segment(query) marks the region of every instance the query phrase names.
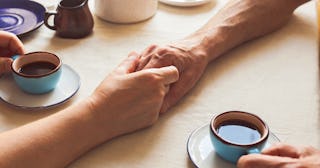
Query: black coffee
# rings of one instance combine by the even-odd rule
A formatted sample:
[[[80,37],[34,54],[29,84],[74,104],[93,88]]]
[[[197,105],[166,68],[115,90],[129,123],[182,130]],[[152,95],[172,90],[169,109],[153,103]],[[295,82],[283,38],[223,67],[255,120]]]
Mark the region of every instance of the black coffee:
[[[257,128],[252,124],[249,123],[242,120],[230,120],[222,123],[217,129],[218,135],[222,137],[224,139],[230,142],[237,144],[245,145],[246,144],[250,144],[257,141],[261,138],[261,135]]]
[[[35,62],[27,64],[23,66],[19,69],[19,72],[24,74],[27,75],[41,75],[46,74],[50,72],[56,68],[56,64],[55,66],[53,63],[42,61],[38,61],[40,62]]]

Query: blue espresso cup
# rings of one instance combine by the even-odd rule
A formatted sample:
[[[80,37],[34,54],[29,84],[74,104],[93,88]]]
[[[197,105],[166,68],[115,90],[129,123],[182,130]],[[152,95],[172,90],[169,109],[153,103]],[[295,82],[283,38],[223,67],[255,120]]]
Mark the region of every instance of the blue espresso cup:
[[[47,52],[39,51],[41,52],[34,52],[23,55],[15,56],[13,58],[14,60],[11,66],[13,72],[13,76],[15,81],[20,88],[24,91],[28,93],[35,94],[43,94],[52,91],[56,86],[60,78],[62,69],[62,61],[57,55]]]
[[[256,115],[247,112],[237,111],[229,111],[217,115],[212,118],[210,125],[210,137],[215,151],[219,156],[225,160],[233,163],[237,163],[238,159],[242,156],[247,154],[256,153],[260,153],[265,146],[269,135],[269,129],[265,122],[260,118]]]

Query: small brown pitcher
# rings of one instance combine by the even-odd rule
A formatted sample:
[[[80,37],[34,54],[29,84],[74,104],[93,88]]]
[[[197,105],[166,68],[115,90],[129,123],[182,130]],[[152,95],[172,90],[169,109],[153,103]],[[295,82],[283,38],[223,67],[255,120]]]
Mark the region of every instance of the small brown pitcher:
[[[45,17],[45,22],[44,22],[47,27],[53,30],[56,30],[57,35],[61,37],[68,38],[80,38],[84,37],[88,35],[92,32],[94,24],[93,18],[88,5],[88,0],[61,0],[57,8],[56,12],[46,12]],[[54,15],[54,25],[50,25],[47,20],[53,15]]]

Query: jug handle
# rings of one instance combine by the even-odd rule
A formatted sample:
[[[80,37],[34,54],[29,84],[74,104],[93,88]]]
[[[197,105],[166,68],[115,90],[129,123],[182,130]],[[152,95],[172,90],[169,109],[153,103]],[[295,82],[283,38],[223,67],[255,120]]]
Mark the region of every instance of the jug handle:
[[[48,22],[50,16],[55,15],[57,15],[57,13],[53,12],[46,12],[45,15],[44,24],[49,28],[53,30],[56,30],[56,26],[55,25],[51,26]]]

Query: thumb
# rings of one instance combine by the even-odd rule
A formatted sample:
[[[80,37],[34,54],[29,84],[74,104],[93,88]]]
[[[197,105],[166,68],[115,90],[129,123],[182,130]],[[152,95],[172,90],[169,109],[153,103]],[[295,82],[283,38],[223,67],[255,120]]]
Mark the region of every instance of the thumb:
[[[270,167],[277,168],[281,168],[282,166],[284,167],[288,164],[292,163],[296,161],[296,159],[288,157],[273,156],[260,154],[248,154],[250,155],[245,155],[241,157],[238,161],[237,166],[239,168],[272,168]]]
[[[148,69],[142,70],[142,71],[154,73],[159,75],[159,76],[163,77],[163,84],[165,85],[169,85],[177,81],[178,81],[179,77],[179,73],[177,68],[174,66],[166,66],[168,67],[154,68]]]
[[[114,71],[119,74],[126,74],[134,72],[136,69],[138,64],[138,60],[139,54],[135,52],[130,52],[132,53],[129,53],[128,57],[122,61]]]
[[[299,147],[294,146],[290,145],[281,143],[273,145],[269,148],[268,148],[261,152],[264,154],[276,156],[290,157],[293,158],[299,158],[301,152]]]

